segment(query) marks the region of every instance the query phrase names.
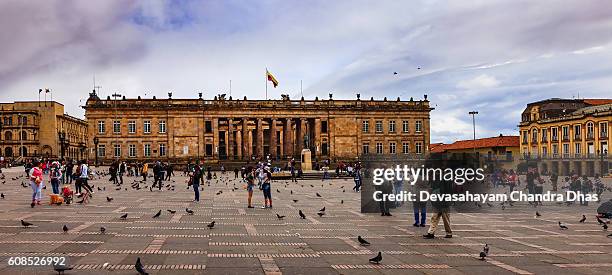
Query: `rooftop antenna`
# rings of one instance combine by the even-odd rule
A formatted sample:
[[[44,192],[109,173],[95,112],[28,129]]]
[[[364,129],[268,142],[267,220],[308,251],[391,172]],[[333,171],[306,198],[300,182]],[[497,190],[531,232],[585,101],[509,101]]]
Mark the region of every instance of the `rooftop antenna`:
[[[302,80],[300,80],[300,90],[301,96],[303,99],[303,93]]]
[[[232,81],[230,78],[229,83],[229,94],[231,98],[232,95]]]

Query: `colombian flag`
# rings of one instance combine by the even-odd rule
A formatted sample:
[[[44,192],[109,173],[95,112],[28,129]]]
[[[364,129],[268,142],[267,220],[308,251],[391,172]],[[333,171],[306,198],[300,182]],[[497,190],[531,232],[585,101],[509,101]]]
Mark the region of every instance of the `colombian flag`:
[[[273,87],[275,88],[277,87],[279,82],[278,81],[266,68],[266,72],[267,80],[272,82],[273,83]]]

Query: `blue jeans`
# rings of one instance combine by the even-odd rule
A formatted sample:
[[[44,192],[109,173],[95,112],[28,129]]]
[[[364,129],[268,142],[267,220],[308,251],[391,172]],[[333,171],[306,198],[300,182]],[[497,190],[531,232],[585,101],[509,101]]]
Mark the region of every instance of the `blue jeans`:
[[[59,184],[60,180],[58,179],[51,179],[51,183],[53,192],[53,194],[58,194],[60,193],[59,188]]]
[[[195,197],[195,201],[200,201],[200,191],[199,184],[193,184],[192,187],[194,191]]]
[[[426,203],[422,202],[414,202],[413,204],[413,208],[415,224],[419,224],[419,211],[420,213],[420,224],[425,225],[426,223]]]
[[[263,193],[264,197],[264,199],[271,199],[271,185],[268,183],[264,183],[262,186]]]

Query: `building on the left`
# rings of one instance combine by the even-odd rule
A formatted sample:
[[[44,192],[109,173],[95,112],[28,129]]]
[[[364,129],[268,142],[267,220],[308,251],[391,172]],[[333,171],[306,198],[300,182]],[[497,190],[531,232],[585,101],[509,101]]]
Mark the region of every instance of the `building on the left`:
[[[57,102],[19,101],[11,103],[0,103],[0,155],[6,159],[18,161],[32,157],[55,158],[86,159],[88,155],[86,144],[88,127],[86,121],[64,113],[64,105]]]

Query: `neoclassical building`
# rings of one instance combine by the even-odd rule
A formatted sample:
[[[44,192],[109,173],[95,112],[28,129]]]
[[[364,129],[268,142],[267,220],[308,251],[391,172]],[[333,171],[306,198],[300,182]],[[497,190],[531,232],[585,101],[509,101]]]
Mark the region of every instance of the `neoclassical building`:
[[[22,101],[10,103],[0,103],[0,156],[13,159],[24,157],[48,157],[52,158],[65,157],[75,159],[85,159],[87,155],[86,145],[87,131],[87,124],[84,120],[76,118],[64,113],[64,106],[57,102]]]
[[[554,98],[528,104],[522,115],[522,119],[519,125],[521,136],[521,153],[524,160],[537,160],[541,171],[554,172],[563,175],[567,175],[572,171],[576,172],[581,175],[608,174],[610,169],[610,161],[609,146],[612,141],[610,134],[612,119],[612,99],[558,99]]]
[[[286,97],[280,100],[254,100],[225,98],[222,94],[211,100],[201,98],[185,99],[163,98],[100,99],[93,91],[84,107],[89,128],[88,144],[100,162],[107,163],[115,159],[147,161],[160,160],[181,163],[197,159],[209,162],[221,162],[242,161],[269,155],[273,159],[286,159],[294,157],[298,160],[303,149],[310,149],[314,160],[331,159],[354,160],[362,154],[426,154],[430,139],[430,107],[428,99],[402,101],[398,100],[338,100],[332,99],[290,100]]]

